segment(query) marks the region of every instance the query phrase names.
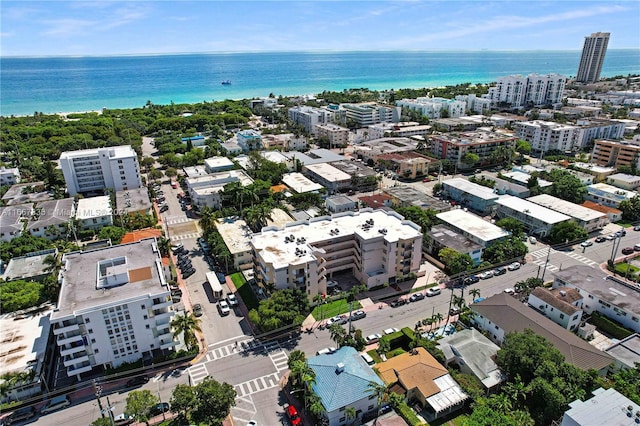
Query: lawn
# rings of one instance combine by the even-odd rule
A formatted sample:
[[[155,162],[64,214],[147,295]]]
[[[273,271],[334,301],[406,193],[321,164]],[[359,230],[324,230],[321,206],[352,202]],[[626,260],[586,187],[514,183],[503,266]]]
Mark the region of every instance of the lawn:
[[[241,298],[249,310],[258,308],[259,303],[250,285],[248,285],[242,273],[238,272],[230,275],[230,276]]]
[[[328,303],[324,303],[317,306],[313,309],[312,314],[314,318],[318,321],[323,319],[330,318],[337,315],[349,312],[350,308],[349,304],[345,298],[337,300]],[[357,301],[353,301],[353,311],[361,308],[361,304]]]
[[[631,264],[624,262],[620,263],[619,263],[615,266],[616,272],[624,276],[625,275],[631,275],[629,276],[636,275],[640,269],[640,268],[637,267]]]

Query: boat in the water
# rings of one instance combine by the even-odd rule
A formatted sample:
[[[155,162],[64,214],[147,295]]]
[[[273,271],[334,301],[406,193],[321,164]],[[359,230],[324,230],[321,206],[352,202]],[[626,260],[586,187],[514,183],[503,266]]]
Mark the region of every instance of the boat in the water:
[[[231,80],[224,80],[220,83],[223,85],[231,85]]]

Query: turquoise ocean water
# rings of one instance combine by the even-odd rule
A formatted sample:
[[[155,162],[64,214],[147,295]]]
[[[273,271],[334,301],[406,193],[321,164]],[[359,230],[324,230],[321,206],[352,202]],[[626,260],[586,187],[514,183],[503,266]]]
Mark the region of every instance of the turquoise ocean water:
[[[389,89],[429,87],[468,82],[487,83],[509,74],[556,73],[571,76],[576,75],[580,51],[479,51],[461,52],[312,52],[198,54],[143,56],[26,58],[0,58],[0,115],[27,115],[36,111],[47,113],[119,108],[141,107],[149,100],[155,104],[188,103],[216,100],[250,98],[264,96],[310,94],[328,90],[338,91],[349,88]],[[602,76],[626,75],[640,72],[640,49],[607,51]],[[222,80],[230,80],[232,85],[221,85]]]

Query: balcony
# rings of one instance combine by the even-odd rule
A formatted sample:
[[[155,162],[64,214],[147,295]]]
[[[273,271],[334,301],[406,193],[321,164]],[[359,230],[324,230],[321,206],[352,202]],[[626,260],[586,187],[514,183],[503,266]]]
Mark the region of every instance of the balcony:
[[[63,359],[63,363],[65,367],[71,367],[80,363],[87,363],[89,362],[89,358],[85,351],[85,353],[81,356],[79,356],[74,358],[70,357],[66,357]]]
[[[62,322],[64,323],[57,323],[55,327],[54,328],[54,334],[57,335],[65,334],[77,331],[79,332],[79,325],[76,323],[70,324],[66,322]]]
[[[160,347],[160,348],[164,350],[167,349],[174,347],[178,345],[178,341],[175,341],[171,340],[166,343],[161,344]]]
[[[85,350],[85,346],[82,344],[70,348],[66,348],[64,349],[60,348],[60,355],[63,357],[71,355]]]
[[[156,324],[165,322],[165,320],[170,319],[174,316],[175,312],[170,310],[165,310],[167,311],[162,311],[154,312],[154,319]]]
[[[57,340],[57,345],[60,347],[64,346],[79,340],[81,341],[82,339],[80,331],[79,330],[76,332],[74,332],[66,334],[62,334],[58,335]]]
[[[67,375],[70,376],[83,373],[88,372],[92,370],[92,366],[91,365],[88,361],[79,366],[69,367],[67,370]]]

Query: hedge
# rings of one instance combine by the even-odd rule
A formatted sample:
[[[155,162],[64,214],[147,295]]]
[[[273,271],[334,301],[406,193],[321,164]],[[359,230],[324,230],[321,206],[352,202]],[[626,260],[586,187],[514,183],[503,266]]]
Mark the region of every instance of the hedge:
[[[403,349],[401,348],[397,348],[393,350],[386,353],[387,360],[388,359],[405,353],[407,352]]]
[[[397,412],[410,426],[414,426],[427,425],[427,423],[422,422],[417,416],[413,410],[404,402],[404,401],[395,408]]]
[[[621,325],[615,321],[603,316],[594,311],[589,322],[596,326],[599,329],[617,339],[624,339],[634,333]]]

